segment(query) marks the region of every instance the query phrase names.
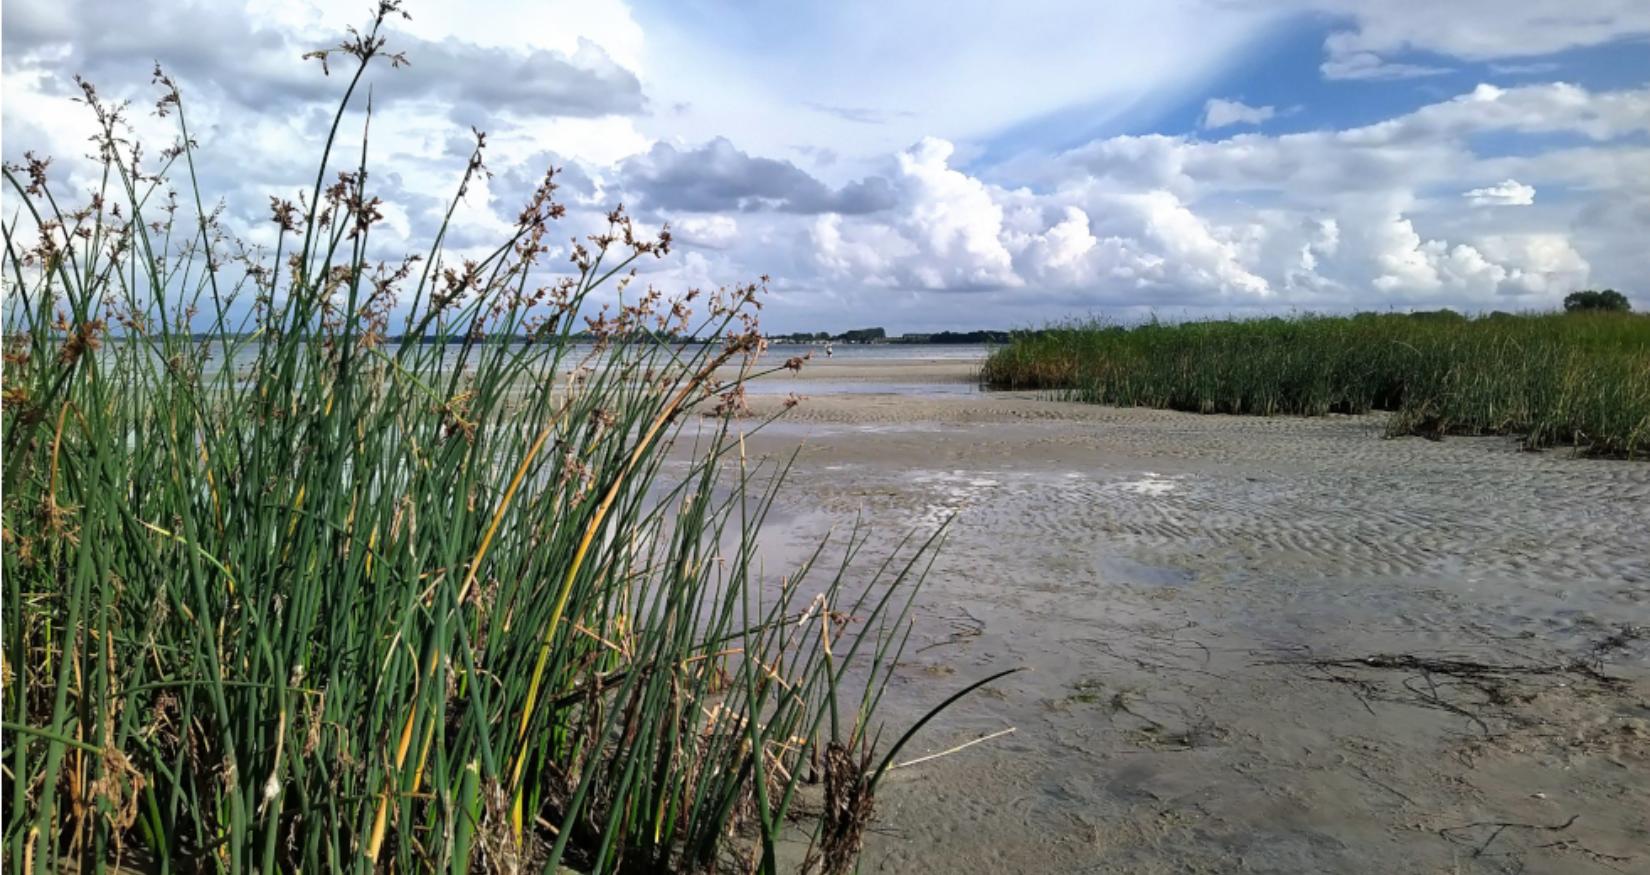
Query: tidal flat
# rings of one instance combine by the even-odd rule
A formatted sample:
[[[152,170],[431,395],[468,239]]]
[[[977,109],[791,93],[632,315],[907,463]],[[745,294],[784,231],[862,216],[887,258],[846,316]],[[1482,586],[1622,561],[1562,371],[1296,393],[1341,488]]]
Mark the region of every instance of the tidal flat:
[[[794,391],[801,403],[747,441],[751,456],[799,454],[763,541],[772,572],[859,520],[879,548],[955,516],[917,606],[913,635],[885,706],[892,726],[936,703],[966,679],[1004,668],[1029,668],[947,711],[903,759],[934,753],[998,732],[991,740],[895,771],[880,793],[865,871],[1229,872],[1624,872],[1650,866],[1650,464],[1522,451],[1513,437],[1385,438],[1384,416],[1242,417],[1070,404],[1027,393],[958,391],[978,374],[973,361],[815,362],[750,396],[759,415]]]

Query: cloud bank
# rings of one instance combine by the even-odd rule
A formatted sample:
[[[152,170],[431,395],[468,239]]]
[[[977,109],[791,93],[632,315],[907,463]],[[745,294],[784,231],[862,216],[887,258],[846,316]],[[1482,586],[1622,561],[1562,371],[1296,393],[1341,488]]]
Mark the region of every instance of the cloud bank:
[[[830,43],[794,45],[805,68],[844,76],[895,75],[885,89],[844,96],[819,83],[766,82],[761,53],[712,52],[684,67],[673,49],[709,38],[685,20],[643,16],[620,2],[497,7],[462,16],[444,7],[389,34],[412,65],[371,75],[373,186],[390,205],[378,242],[387,250],[422,243],[439,223],[477,127],[489,132],[491,178],[475,185],[453,219],[450,237],[458,247],[494,244],[547,166],[563,167],[567,238],[589,233],[621,201],[651,228],[670,222],[682,246],[647,278],[667,287],[775,276],[769,322],[778,330],[848,327],[873,315],[896,330],[1028,324],[1092,311],[1199,315],[1287,310],[1449,306],[1475,310],[1554,306],[1568,290],[1593,283],[1632,289],[1650,270],[1650,61],[1635,84],[1550,81],[1568,69],[1548,56],[1650,36],[1650,5],[1606,0],[1516,4],[1303,0],[1289,4],[1223,4],[1219,15],[1240,31],[1286,13],[1328,22],[1314,46],[1325,86],[1404,95],[1404,107],[1372,121],[1344,122],[1287,96],[1248,103],[1216,73],[1195,87],[1182,75],[1094,84],[1095,101],[1078,102],[1083,83],[1066,81],[1026,105],[1073,104],[1084,111],[1015,119],[1013,90],[1036,89],[1030,53],[1021,79],[1002,74],[1009,50],[1063,57],[1081,47],[1082,26],[1017,34],[976,50],[967,34],[933,68],[959,70],[954,82],[870,53],[882,36],[856,31],[834,6],[814,26]],[[226,221],[254,243],[271,239],[267,198],[295,196],[326,133],[342,83],[298,56],[337,40],[339,14],[322,4],[243,9],[178,0],[132,8],[98,0],[59,4],[8,0],[4,36],[4,140],[8,161],[28,150],[59,156],[53,173],[80,187],[91,184],[82,155],[91,126],[71,78],[83,73],[110,95],[134,100],[133,122],[158,150],[176,134],[148,113],[147,72],[157,57],[183,86],[208,192],[223,199]],[[1127,92],[1190,102],[1188,128],[1072,137],[1071,124]],[[1159,40],[1198,19],[1191,3],[1116,17],[1121,43]],[[990,83],[963,74],[964,50],[992,60]],[[1192,66],[1219,70],[1226,47]],[[358,132],[367,119],[352,111],[344,127]]]

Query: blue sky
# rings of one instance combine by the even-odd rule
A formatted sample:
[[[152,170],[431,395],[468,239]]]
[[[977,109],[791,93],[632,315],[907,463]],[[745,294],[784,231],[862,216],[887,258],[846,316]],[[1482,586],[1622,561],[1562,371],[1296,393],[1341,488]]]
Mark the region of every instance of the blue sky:
[[[1386,0],[1162,0],[1135,2],[842,0],[834,3],[579,0],[461,4],[414,2],[389,39],[413,60],[409,70],[375,72],[374,161],[392,207],[377,245],[418,249],[438,219],[471,124],[488,131],[495,179],[469,194],[454,239],[481,248],[509,223],[519,198],[548,161],[568,168],[568,236],[586,231],[620,199],[649,227],[670,223],[681,245],[646,278],[667,290],[774,276],[770,329],[837,329],[880,321],[895,331],[1036,324],[1074,314],[1197,316],[1307,310],[1552,307],[1572,288],[1616,286],[1650,309],[1650,3],[1639,0]],[[361,17],[353,4],[219,4],[174,0],[149,4],[118,31],[98,26],[119,16],[111,0],[4,0],[4,154],[11,161],[29,149],[60,156],[56,171],[72,178],[88,125],[68,78],[83,72],[106,93],[147,99],[149,66],[158,58],[178,78],[197,117],[207,173],[233,225],[251,242],[268,239],[267,198],[298,187],[335,85],[296,59]]]
[[[1503,63],[1487,61],[1462,62],[1434,52],[1395,53],[1397,62],[1439,68],[1437,73],[1394,80],[1337,80],[1322,75],[1325,38],[1347,26],[1347,18],[1319,13],[1302,13],[1285,17],[1258,32],[1236,52],[1187,87],[1155,94],[1113,117],[1081,103],[1010,125],[981,141],[979,157],[962,169],[989,173],[993,158],[1002,159],[1024,151],[1063,151],[1096,139],[1120,135],[1166,134],[1213,137],[1203,126],[1208,100],[1221,99],[1274,109],[1274,115],[1264,123],[1241,128],[1275,134],[1367,126],[1471,90],[1481,82],[1505,86],[1556,81],[1575,83],[1599,90],[1642,88],[1650,84],[1650,36],[1627,36],[1600,45],[1516,59]],[[1545,134],[1489,132],[1473,140],[1476,154],[1532,153],[1585,140],[1583,135],[1562,131]]]

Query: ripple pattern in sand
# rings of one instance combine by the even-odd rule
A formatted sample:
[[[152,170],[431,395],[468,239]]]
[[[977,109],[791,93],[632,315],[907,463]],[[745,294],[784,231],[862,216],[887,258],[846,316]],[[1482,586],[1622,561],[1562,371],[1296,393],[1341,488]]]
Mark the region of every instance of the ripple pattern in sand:
[[[1254,419],[1068,405],[1025,397],[914,398],[869,395],[800,406],[796,420],[756,441],[779,452],[805,442],[788,499],[801,506],[804,545],[825,527],[862,516],[884,543],[957,515],[917,609],[911,657],[889,702],[932,703],[961,678],[1021,664],[1036,670],[936,721],[931,749],[1013,725],[1019,733],[903,777],[887,794],[889,837],[876,840],[869,862],[883,871],[948,872],[962,864],[1002,871],[1456,871],[1457,849],[1436,838],[1436,827],[1496,816],[1536,821],[1549,814],[1529,788],[1542,788],[1592,827],[1572,833],[1584,845],[1622,856],[1643,833],[1618,812],[1643,809],[1645,748],[1641,703],[1570,695],[1540,713],[1539,736],[1521,737],[1484,770],[1461,758],[1462,716],[1393,702],[1360,702],[1349,689],[1267,666],[1256,653],[1480,653],[1547,664],[1594,655],[1602,637],[1650,617],[1650,465],[1524,453],[1503,439],[1383,440],[1381,418]],[[1562,850],[1532,851],[1530,871],[1611,871]],[[1611,744],[1578,746],[1551,728],[1573,718],[1596,722]],[[1650,648],[1614,653],[1614,670],[1650,673]]]

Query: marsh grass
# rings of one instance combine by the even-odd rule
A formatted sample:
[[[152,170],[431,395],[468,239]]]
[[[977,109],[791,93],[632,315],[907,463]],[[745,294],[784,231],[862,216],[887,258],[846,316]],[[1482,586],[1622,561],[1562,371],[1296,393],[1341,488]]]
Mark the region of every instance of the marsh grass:
[[[674,300],[625,289],[637,261],[666,255],[669,235],[643,239],[621,212],[571,254],[569,275],[545,281],[546,236],[562,214],[548,173],[508,240],[470,261],[444,250],[445,224],[425,253],[388,265],[368,260],[379,214],[363,134],[358,155],[341,156],[334,139],[369,65],[384,59],[385,3],[371,26],[333,51],[353,66],[313,183],[298,203],[271,203],[280,241],[266,254],[236,246],[193,175],[195,148],[176,86],[157,69],[161,110],[178,123],[178,144],[144,165],[118,108],[83,90],[102,127],[100,182],[85,207],[62,206],[42,160],[6,168],[6,351],[4,423],[4,838],[7,870],[40,872],[125,866],[165,871],[775,870],[782,837],[810,838],[809,866],[837,873],[850,867],[886,765],[910,735],[880,746],[874,714],[910,629],[906,619],[939,533],[867,563],[858,531],[776,579],[762,577],[756,541],[788,466],[746,458],[742,437],[762,423],[737,418],[742,380],[758,371],[757,285]],[[453,199],[485,171],[480,137]],[[594,331],[598,350],[587,355],[570,340],[576,327]],[[604,287],[614,305],[575,327]],[[722,338],[710,344],[667,341],[672,334]]]
[[[1650,456],[1650,319],[1617,314],[1578,313],[1492,316],[1470,319],[1446,312],[1414,314],[1368,314],[1141,325],[1131,328],[1082,323],[1023,334],[988,359],[982,379],[993,387],[1053,390],[1076,401],[1212,413],[1314,415],[1392,411],[1391,434],[1519,434],[1529,447],[1572,446],[1591,454],[1636,458]]]

